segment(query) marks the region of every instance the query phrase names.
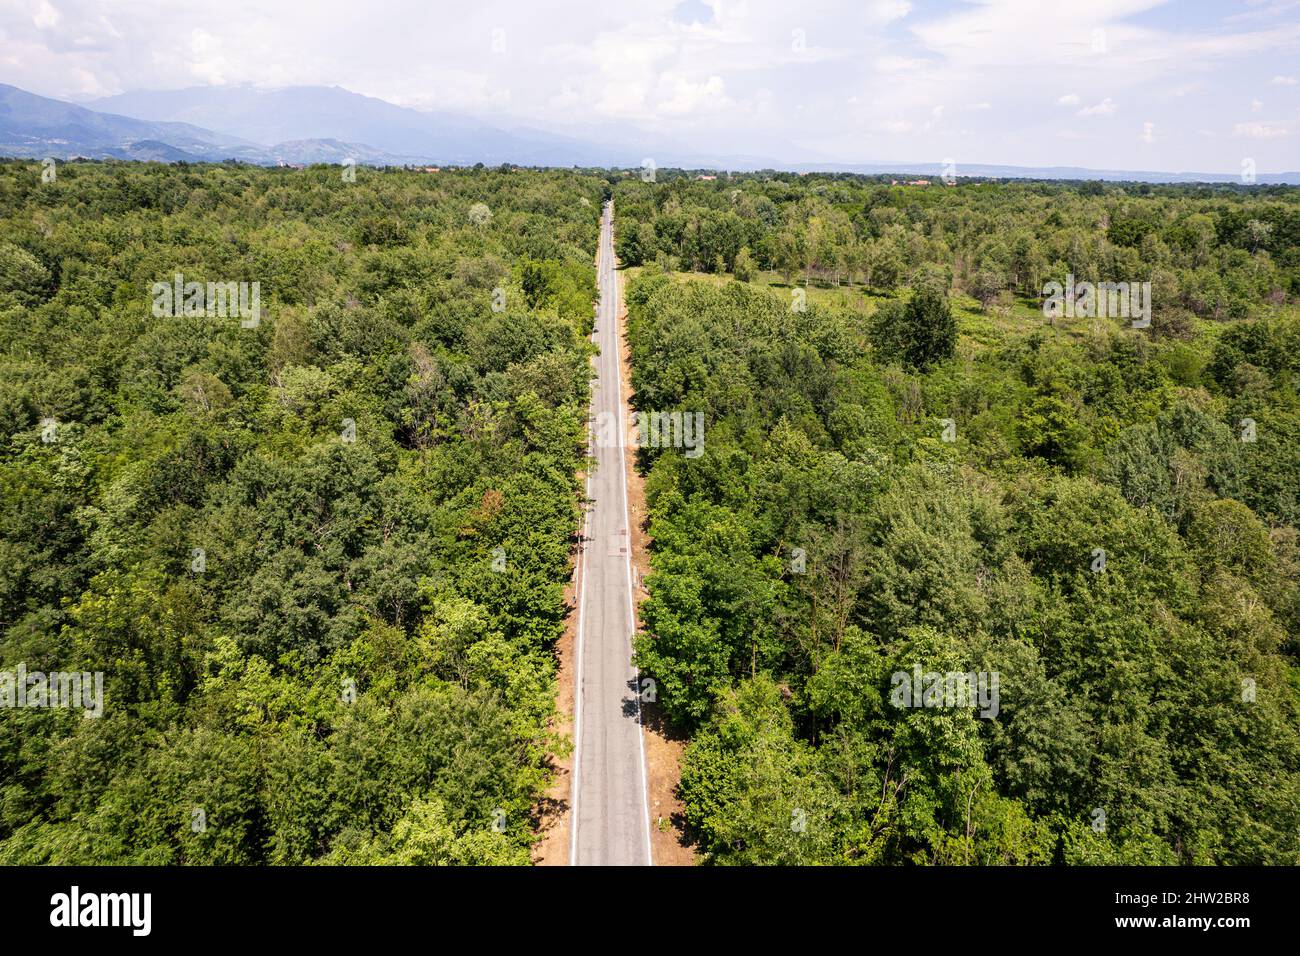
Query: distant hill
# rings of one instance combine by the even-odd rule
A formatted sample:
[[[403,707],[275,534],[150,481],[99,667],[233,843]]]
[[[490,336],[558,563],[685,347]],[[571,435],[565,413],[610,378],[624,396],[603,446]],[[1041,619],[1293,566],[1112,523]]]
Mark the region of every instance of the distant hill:
[[[282,152],[289,142],[299,146],[316,141],[342,141],[363,145],[376,156],[402,157],[412,161],[460,165],[513,163],[521,165],[608,165],[641,162],[614,150],[604,149],[582,141],[537,130],[505,131],[457,114],[420,112],[336,87],[294,87],[270,91],[235,85],[163,91],[136,91],[93,101],[92,107],[152,121],[185,122],[260,143]]]
[[[306,139],[268,145],[182,121],[158,121],[99,111],[34,94],[0,83],[0,155],[35,158],[39,157],[152,160],[166,162],[240,160],[256,164],[338,162],[351,158],[360,163],[384,165],[424,162],[423,158],[396,155],[361,144],[354,144],[332,139],[318,141]]]
[[[758,156],[700,154],[678,144],[657,142],[642,131],[621,130],[619,146],[532,128],[501,129],[461,115],[413,110],[336,87],[293,87],[271,91],[235,85],[124,93],[79,106],[0,84],[0,155],[28,158],[71,157],[203,161],[234,159],[257,164],[339,162],[349,159],[367,165],[495,165],[506,163],[529,166],[637,167],[648,154],[663,168],[749,171],[767,169],[801,172],[842,172],[939,177],[941,165],[931,162],[862,163],[785,162]],[[957,167],[958,177],[1165,182],[1240,182],[1238,173],[1162,172],[971,164]],[[1300,172],[1257,175],[1259,184],[1300,184]]]
[[[97,111],[30,93],[10,85],[0,84],[0,154],[20,157],[71,156],[78,155],[90,158],[141,158],[139,152],[166,154],[171,159],[220,158],[250,158],[259,151],[257,144],[180,122],[155,122]]]
[[[1240,173],[1171,172],[1098,169],[1082,167],[1029,167],[981,164],[958,164],[955,176],[1002,179],[1086,180],[1162,183],[1241,183]],[[885,164],[800,164],[789,168],[799,172],[846,172],[874,175],[896,173],[938,178],[943,172],[942,164],[934,162],[902,162]],[[1257,184],[1300,184],[1300,171],[1271,174],[1260,173],[1255,176]]]

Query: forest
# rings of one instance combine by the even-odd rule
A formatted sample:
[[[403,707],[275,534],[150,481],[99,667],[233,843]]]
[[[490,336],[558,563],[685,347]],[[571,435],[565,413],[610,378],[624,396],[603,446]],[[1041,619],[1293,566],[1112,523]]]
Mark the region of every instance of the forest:
[[[634,170],[296,168],[77,161],[55,167],[0,163],[0,672],[101,673],[102,717],[58,707],[0,707],[0,864],[529,864],[545,797],[572,743],[557,727],[557,656],[582,509],[600,209],[613,196],[636,411],[703,414],[702,449],[642,447],[651,559],[635,662],[657,687],[656,709],[686,741],[678,788],[685,834],[703,864],[1300,864],[1300,189],[968,180],[905,186],[883,176],[661,173],[648,183]],[[1149,284],[1150,320],[1043,308],[1051,282]],[[968,674],[997,699],[985,708],[898,693],[900,680]],[[191,308],[188,286],[229,289],[228,309]]]
[[[642,448],[653,558],[636,660],[657,683],[662,711],[688,739],[679,788],[687,830],[705,862],[720,864],[1300,864],[1300,403],[1300,191],[1282,187],[1006,182],[894,184],[889,177],[772,174],[625,178],[616,188],[636,409],[704,413],[705,454]],[[1044,310],[1045,287],[1074,282],[1150,283],[1151,321]],[[998,707],[924,706],[896,693],[900,678],[923,673],[996,675]]]
[[[48,180],[32,162],[3,162],[0,176],[0,671],[103,672],[103,714],[96,720],[70,709],[0,708],[0,864],[528,864],[537,804],[567,743],[554,733],[555,652],[579,511],[595,281],[592,263],[606,181],[577,172],[471,168],[441,171],[62,162]],[[158,318],[150,289],[180,274],[198,283],[258,283],[259,317],[181,309]]]

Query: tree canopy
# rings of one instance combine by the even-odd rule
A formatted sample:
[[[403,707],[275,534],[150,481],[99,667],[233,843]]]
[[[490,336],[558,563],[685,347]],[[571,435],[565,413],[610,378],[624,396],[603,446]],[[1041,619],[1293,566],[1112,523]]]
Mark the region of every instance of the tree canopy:
[[[864,178],[759,174],[716,182],[620,183],[621,231],[634,232],[642,266],[627,290],[636,407],[704,412],[707,436],[698,458],[672,448],[643,450],[653,560],[636,659],[659,686],[659,706],[690,736],[679,789],[690,834],[710,863],[1134,864],[1300,863],[1300,694],[1296,488],[1300,486],[1296,190],[1078,189],[1068,185],[987,184],[905,189]],[[1037,306],[1045,278],[1141,275],[1151,268],[1155,312],[1182,323],[1138,329],[1124,318],[1049,319]],[[924,672],[999,675],[997,715],[970,707],[897,705],[898,678]],[[714,224],[729,221],[756,261],[729,281],[713,273]],[[1276,224],[1251,234],[1249,218]]]
[[[50,184],[28,163],[0,163],[0,670],[103,672],[103,718],[56,710],[0,709],[0,862],[65,864],[528,863],[536,805],[566,744],[554,734],[555,655],[579,501],[595,277],[591,264],[605,182],[576,172],[357,170],[355,182],[341,181],[338,167],[272,170],[237,165],[63,164]],[[237,317],[151,314],[151,285],[179,274],[196,282],[259,282],[261,321],[248,327]]]

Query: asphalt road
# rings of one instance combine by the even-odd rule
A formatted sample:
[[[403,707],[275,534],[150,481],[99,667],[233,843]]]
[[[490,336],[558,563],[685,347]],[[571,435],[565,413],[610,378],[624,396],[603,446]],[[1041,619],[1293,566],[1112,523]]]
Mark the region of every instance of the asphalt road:
[[[648,865],[652,864],[644,752],[640,718],[639,676],[631,661],[633,628],[631,545],[624,464],[630,417],[622,402],[618,316],[621,294],[619,276],[614,267],[611,203],[604,209],[597,266],[600,297],[593,337],[601,352],[596,359],[591,414],[595,466],[587,480],[588,507],[579,562],[579,612],[574,774],[570,861],[572,865]]]

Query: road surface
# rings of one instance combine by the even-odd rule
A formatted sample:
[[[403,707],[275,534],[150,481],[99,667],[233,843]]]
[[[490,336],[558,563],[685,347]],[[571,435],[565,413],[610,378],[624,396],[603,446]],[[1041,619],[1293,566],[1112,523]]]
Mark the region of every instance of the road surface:
[[[575,865],[651,865],[649,820],[638,674],[631,662],[633,625],[631,546],[624,467],[629,417],[622,400],[618,318],[621,294],[614,264],[611,202],[603,212],[597,267],[600,297],[593,337],[601,352],[596,359],[591,414],[595,465],[587,477],[588,507],[578,562],[579,616],[570,864]]]

